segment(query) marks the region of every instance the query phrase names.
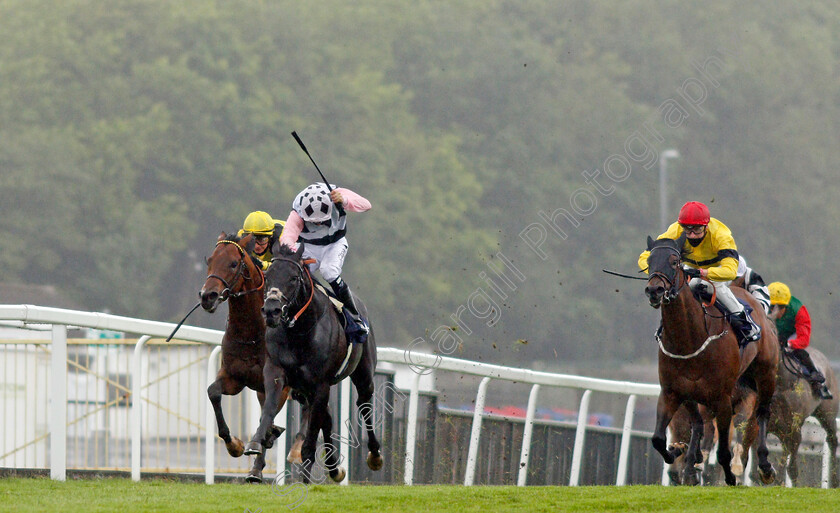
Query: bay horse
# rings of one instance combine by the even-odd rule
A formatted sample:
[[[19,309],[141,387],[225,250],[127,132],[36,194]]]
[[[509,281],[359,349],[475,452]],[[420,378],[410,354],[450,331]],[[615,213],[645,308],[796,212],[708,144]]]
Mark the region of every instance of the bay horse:
[[[835,489],[839,484],[836,452],[838,443],[836,419],[840,403],[837,378],[825,354],[812,347],[806,348],[816,366],[825,376],[827,386],[834,397],[824,400],[813,395],[809,381],[803,376],[798,360],[783,350],[778,369],[776,393],[772,399],[768,431],[779,438],[783,449],[783,467],[795,487],[799,477],[797,455],[802,438],[801,429],[808,417],[814,416],[825,432],[829,453],[829,485]],[[745,465],[749,454],[747,447],[743,451],[743,461]],[[754,428],[753,423],[749,425]]]
[[[770,405],[775,388],[775,378],[779,355],[777,341],[768,321],[754,299],[743,290],[733,289],[736,296],[752,305],[754,318],[763,328],[761,339],[740,350],[734,330],[716,307],[705,305],[694,296],[688,285],[689,279],[682,269],[681,262],[685,238],[685,233],[678,239],[647,239],[649,275],[645,292],[651,307],[661,308],[662,332],[658,337],[660,349],[658,359],[659,378],[661,390],[658,400],[655,428],[651,441],[653,446],[662,456],[666,464],[670,464],[685,451],[686,455],[683,483],[696,485],[698,481],[694,466],[698,459],[700,442],[703,435],[703,420],[697,404],[705,406],[714,418],[720,440],[728,441],[718,444],[717,459],[724,472],[725,483],[735,486],[736,478],[731,469],[732,454],[729,445],[735,387],[738,381],[758,392],[756,415],[759,428],[757,453],[761,480],[772,483],[775,472],[769,460],[766,439]],[[679,406],[684,404],[691,420],[691,437],[687,448],[667,447],[666,430]]]
[[[213,383],[208,387],[207,392],[215,413],[219,436],[225,443],[228,453],[233,457],[242,456],[245,444],[231,433],[222,413],[221,395],[237,395],[246,387],[255,391],[262,407],[265,400],[263,369],[266,358],[265,323],[261,310],[263,303],[264,275],[248,255],[255,243],[253,234],[247,234],[241,238],[222,232],[211,255],[207,260],[207,277],[199,293],[202,308],[212,314],[223,302],[228,301],[228,316],[221,346],[221,366]],[[261,482],[265,459],[264,451],[256,455],[253,466],[246,479],[249,482]],[[271,425],[266,448],[270,447],[284,429]]]
[[[292,398],[302,403],[303,444],[301,450],[302,465],[301,474],[304,483],[310,482],[319,432],[323,434],[326,470],[333,481],[340,482],[346,475],[332,442],[332,416],[329,410],[330,387],[349,376],[358,394],[357,406],[368,435],[368,467],[375,471],[381,469],[383,464],[379,443],[374,432],[372,397],[374,393],[374,373],[376,365],[376,347],[373,326],[364,345],[348,341],[339,313],[323,290],[315,286],[308,267],[310,260],[302,260],[303,242],[296,252],[276,241],[272,249],[273,258],[266,275],[266,290],[263,311],[267,326],[266,338],[268,354],[264,369],[266,397],[259,427],[244,450],[246,454],[262,452],[272,420],[286,401],[282,391],[290,386]],[[368,318],[365,305],[356,297],[356,303],[362,316]]]

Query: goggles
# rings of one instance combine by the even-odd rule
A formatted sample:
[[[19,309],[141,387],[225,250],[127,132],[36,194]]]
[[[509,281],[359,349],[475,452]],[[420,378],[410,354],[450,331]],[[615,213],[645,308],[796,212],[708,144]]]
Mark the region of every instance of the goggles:
[[[687,225],[683,224],[681,226],[686,233],[697,234],[702,234],[707,225]]]

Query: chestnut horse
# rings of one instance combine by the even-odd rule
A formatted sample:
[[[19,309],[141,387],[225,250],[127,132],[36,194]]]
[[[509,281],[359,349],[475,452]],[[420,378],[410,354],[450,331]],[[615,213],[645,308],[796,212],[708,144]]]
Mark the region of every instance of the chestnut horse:
[[[688,278],[682,270],[681,261],[685,239],[685,235],[677,239],[648,239],[649,275],[645,292],[652,307],[661,309],[662,327],[658,367],[661,390],[658,401],[655,430],[651,440],[653,446],[663,457],[666,464],[670,464],[684,452],[681,447],[667,448],[666,430],[677,409],[684,404],[691,420],[691,435],[686,455],[683,483],[698,484],[695,466],[698,460],[700,442],[703,435],[703,420],[697,404],[705,406],[714,418],[720,440],[729,440],[733,409],[733,395],[738,381],[758,392],[756,415],[759,427],[757,451],[761,480],[772,483],[776,472],[769,461],[766,443],[767,427],[779,356],[775,335],[761,309],[746,291],[734,289],[733,293],[753,306],[755,321],[763,327],[761,339],[740,349],[732,328],[717,308],[705,305],[694,296],[688,285]],[[736,485],[736,479],[731,469],[732,454],[728,443],[718,443],[717,458],[723,470],[727,485]]]
[[[373,470],[380,470],[383,464],[379,443],[374,432],[373,412],[374,374],[376,363],[376,347],[373,328],[364,344],[351,343],[346,335],[340,315],[325,292],[315,287],[308,266],[310,261],[302,260],[303,242],[295,253],[286,246],[275,243],[271,265],[266,273],[266,296],[263,311],[268,328],[266,334],[268,354],[264,371],[266,398],[259,427],[244,450],[246,454],[262,452],[268,436],[271,421],[286,401],[282,391],[291,386],[292,397],[303,405],[302,425],[304,430],[301,452],[303,466],[301,472],[303,482],[308,483],[311,478],[319,433],[323,433],[326,470],[335,482],[341,482],[346,475],[333,444],[332,417],[329,408],[330,387],[349,376],[358,393],[357,408],[367,431],[369,452],[366,463]],[[365,305],[356,297],[360,315],[367,317]]]
[[[207,260],[207,278],[199,294],[204,310],[213,314],[221,303],[228,301],[228,317],[222,341],[221,367],[214,382],[209,386],[207,392],[215,412],[219,436],[224,441],[229,454],[233,457],[242,456],[244,449],[243,441],[236,437],[232,437],[221,408],[221,395],[238,395],[246,386],[256,392],[261,406],[265,399],[263,369],[266,358],[265,331],[266,327],[261,311],[263,304],[264,275],[248,255],[254,246],[253,236],[249,233],[242,237],[228,236],[223,232],[219,237],[212,255]],[[264,451],[256,455],[253,467],[246,478],[248,482],[261,482],[265,459]],[[270,439],[266,446],[271,447],[275,439],[282,434],[283,429],[272,425],[270,431]]]

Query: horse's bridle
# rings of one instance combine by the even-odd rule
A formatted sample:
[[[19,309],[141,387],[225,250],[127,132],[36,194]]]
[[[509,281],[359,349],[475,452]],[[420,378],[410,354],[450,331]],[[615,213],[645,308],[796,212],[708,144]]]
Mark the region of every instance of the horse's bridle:
[[[288,328],[293,328],[300,317],[307,309],[311,303],[314,296],[314,284],[311,275],[307,267],[302,266],[297,260],[283,257],[274,257],[270,262],[281,261],[288,262],[293,264],[297,267],[298,271],[294,278],[295,282],[294,293],[287,301],[284,301],[284,296],[278,288],[273,287],[266,291],[265,300],[276,300],[281,303],[280,312],[280,321]],[[305,287],[304,274],[308,278],[310,290],[308,299],[296,314],[290,318],[289,315],[289,310],[297,301],[301,293],[305,293]],[[312,259],[306,259],[302,261],[305,266],[316,261]]]
[[[670,287],[665,293],[662,298],[662,303],[667,304],[678,296],[682,289],[689,281],[684,272],[682,280],[678,280],[677,269],[675,268],[673,277],[670,277],[663,272],[659,271],[650,272],[650,276],[649,280],[654,277],[658,277],[667,283]],[[659,345],[660,350],[666,355],[672,358],[685,360],[695,357],[704,351],[710,343],[724,336],[729,331],[725,329],[720,333],[715,335],[709,335],[701,346],[691,354],[684,355],[671,353],[664,347],[661,336],[661,332],[662,326],[657,332],[655,338]],[[682,254],[679,249],[668,246],[659,246],[650,250],[651,252],[656,249],[666,249],[671,251],[677,255],[677,267],[681,266],[681,260]],[[707,322],[707,318],[711,316],[706,309],[707,304],[700,300],[700,305],[703,312],[704,327],[707,333],[709,330]],[[714,285],[712,283],[712,298],[710,304],[714,303],[716,293]],[[703,278],[706,282],[710,280]]]
[[[662,298],[662,302],[667,305],[671,300],[676,298],[680,292],[682,288],[687,282],[687,280],[678,281],[676,269],[674,269],[674,276],[670,277],[661,271],[654,271],[650,272],[648,281],[654,277],[658,277],[667,283],[669,287],[666,291]],[[677,266],[680,265],[682,253],[677,248],[673,248],[669,246],[659,246],[649,250],[652,251],[658,249],[667,249],[677,255]]]
[[[231,284],[235,285],[238,281],[241,275],[246,282],[251,280],[251,276],[247,271],[247,265],[245,259],[248,258],[246,251],[236,242],[228,240],[219,240],[216,245],[225,244],[232,244],[237,248],[240,254],[240,260],[235,274],[230,284],[222,277],[215,274],[211,274],[207,276],[207,280],[214,278],[219,280],[225,287],[220,294],[220,297],[222,302],[230,298],[235,298],[261,290],[266,282],[262,271],[258,269],[261,280],[260,285],[254,288],[233,293],[231,292],[232,288]]]

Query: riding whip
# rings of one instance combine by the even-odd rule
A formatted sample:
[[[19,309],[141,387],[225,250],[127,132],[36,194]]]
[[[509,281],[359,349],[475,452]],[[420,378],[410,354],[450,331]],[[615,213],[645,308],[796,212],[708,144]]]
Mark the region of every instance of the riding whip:
[[[296,141],[309,158],[323,180],[329,192],[331,193],[333,189],[331,187],[329,181],[325,177],[321,171],[308,151],[306,147],[295,131],[292,131],[291,134]],[[335,205],[341,214],[344,214],[344,210],[342,204]]]
[[[166,340],[166,342],[170,342],[170,341],[175,334],[183,324],[192,312],[193,313],[200,305],[201,307],[201,302],[198,302],[189,312],[178,324]]]
[[[648,277],[643,277],[624,274],[609,270],[605,269],[602,269],[602,271],[608,274],[615,275],[621,277],[632,279],[641,280],[648,280]]]

